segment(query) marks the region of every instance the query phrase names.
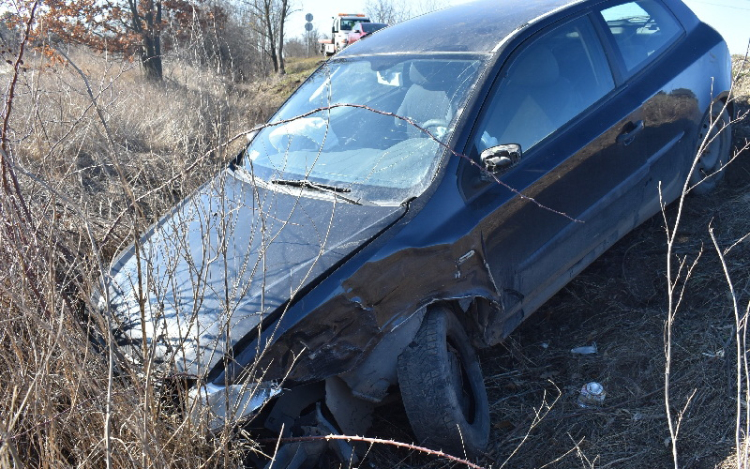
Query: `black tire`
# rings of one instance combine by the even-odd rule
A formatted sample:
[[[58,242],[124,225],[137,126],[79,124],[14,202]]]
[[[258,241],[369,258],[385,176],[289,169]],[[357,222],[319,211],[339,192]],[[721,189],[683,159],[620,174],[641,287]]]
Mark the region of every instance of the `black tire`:
[[[732,146],[732,134],[730,125],[731,119],[729,113],[722,103],[714,103],[701,122],[698,132],[694,156],[701,152],[690,178],[691,190],[698,194],[706,194],[714,190],[724,176],[725,171],[722,169],[730,159]]]
[[[403,403],[411,426],[420,443],[428,447],[440,450],[456,456],[474,458],[480,455],[488,444],[490,427],[489,406],[481,370],[476,354],[463,328],[448,307],[436,306],[429,310],[414,340],[399,357],[398,377]]]

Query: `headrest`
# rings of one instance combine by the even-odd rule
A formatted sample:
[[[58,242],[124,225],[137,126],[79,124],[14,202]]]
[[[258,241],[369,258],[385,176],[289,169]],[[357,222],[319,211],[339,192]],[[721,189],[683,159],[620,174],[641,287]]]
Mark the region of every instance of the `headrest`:
[[[556,83],[560,75],[559,65],[554,55],[546,46],[540,45],[535,45],[522,52],[522,56],[512,69],[510,75],[514,82],[526,86],[544,86]]]
[[[422,86],[426,83],[426,79],[423,74],[418,68],[417,62],[412,62],[410,66],[409,73],[409,77],[411,82],[418,85]],[[423,68],[427,68],[423,64]]]
[[[447,63],[443,61],[423,60],[420,60],[411,62],[409,72],[409,77],[412,83],[423,87],[427,89],[440,90],[445,91],[451,80],[455,80],[455,73],[451,76],[451,69]]]

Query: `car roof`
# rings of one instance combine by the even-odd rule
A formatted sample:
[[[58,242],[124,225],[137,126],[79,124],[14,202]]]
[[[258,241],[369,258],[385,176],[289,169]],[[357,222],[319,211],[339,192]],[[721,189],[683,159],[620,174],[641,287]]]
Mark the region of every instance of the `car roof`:
[[[569,6],[592,1],[590,0],[526,0],[516,1],[478,0],[473,2],[459,5],[430,13],[390,27],[368,41],[354,44],[340,53],[337,57],[380,54],[439,53],[461,52],[466,53],[491,54],[515,31]]]

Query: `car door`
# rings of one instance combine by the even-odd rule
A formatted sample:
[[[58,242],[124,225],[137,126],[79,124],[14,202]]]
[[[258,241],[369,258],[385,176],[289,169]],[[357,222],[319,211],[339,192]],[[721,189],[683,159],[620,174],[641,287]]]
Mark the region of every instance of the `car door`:
[[[640,104],[624,98],[613,77],[610,65],[592,16],[584,15],[542,31],[523,43],[503,67],[482,110],[465,153],[473,163],[465,163],[460,176],[461,188],[470,208],[482,219],[479,225],[486,259],[495,282],[502,295],[502,312],[487,329],[487,343],[502,340],[522,320],[634,225],[640,199],[636,181],[641,179],[646,155],[631,150],[641,129],[633,120]],[[523,153],[517,164],[489,175],[481,169],[480,153],[495,145],[518,143]]]
[[[688,54],[670,54],[669,50],[686,32],[670,11],[659,0],[636,0],[607,5],[600,9],[594,18],[598,21],[605,41],[605,46],[611,51],[616,74],[622,83],[619,101],[639,104],[629,119],[630,127],[639,129],[629,142],[628,153],[639,155],[638,165],[650,173],[650,177],[643,181],[643,200],[638,221],[643,221],[660,208],[660,197],[669,202],[680,192],[688,164],[685,154],[692,150],[689,135],[690,122],[698,111],[698,100],[691,90],[693,86],[678,79],[680,72],[693,57]]]

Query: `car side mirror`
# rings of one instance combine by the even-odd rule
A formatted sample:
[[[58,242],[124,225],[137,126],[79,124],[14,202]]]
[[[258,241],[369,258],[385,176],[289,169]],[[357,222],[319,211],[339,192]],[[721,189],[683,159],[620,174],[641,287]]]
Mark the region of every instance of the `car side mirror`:
[[[521,160],[522,154],[521,145],[512,143],[510,144],[503,144],[490,147],[484,150],[479,156],[484,168],[487,172],[492,174],[501,172],[515,165]]]

